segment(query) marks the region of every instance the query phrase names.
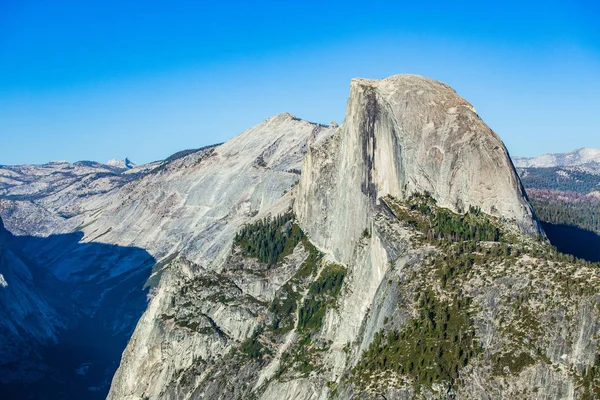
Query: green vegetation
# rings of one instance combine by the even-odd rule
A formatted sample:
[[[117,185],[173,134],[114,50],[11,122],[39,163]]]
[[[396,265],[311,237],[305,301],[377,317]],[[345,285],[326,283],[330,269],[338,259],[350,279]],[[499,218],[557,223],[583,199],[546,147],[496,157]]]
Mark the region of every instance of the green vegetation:
[[[600,175],[594,174],[573,168],[555,167],[550,168],[528,168],[521,170],[520,177],[523,184],[527,189],[539,189],[556,190],[581,193],[588,193],[594,190],[600,190]]]
[[[496,375],[504,375],[507,368],[510,374],[518,375],[522,371],[528,366],[534,364],[535,360],[527,352],[520,352],[518,355],[512,352],[501,354],[496,354],[492,356],[493,373]]]
[[[586,400],[590,399],[596,399],[600,398],[600,353],[597,353],[596,355],[594,364],[586,369],[583,374],[581,381],[581,385],[583,389],[582,399]]]
[[[318,270],[323,255],[313,246],[307,238],[303,237],[301,242],[309,254],[296,273],[279,291],[275,300],[271,303],[269,310],[272,314],[272,322],[267,329],[275,335],[282,335],[293,329],[296,323],[300,336],[296,342],[282,356],[280,369],[277,374],[278,378],[290,373],[299,373],[304,376],[317,369],[320,362],[321,354],[329,348],[328,344],[321,340],[312,341],[316,332],[321,329],[325,313],[328,307],[334,306],[341,290],[346,271],[342,266],[331,264],[324,267],[317,279],[313,280]],[[306,295],[303,303],[299,304],[304,290],[306,290]],[[298,315],[298,321],[296,321],[296,310]]]
[[[451,300],[438,300],[432,292],[424,292],[417,296],[419,307],[419,316],[408,322],[401,331],[380,332],[375,335],[374,339],[353,372],[358,381],[364,384],[370,382],[376,374],[387,371],[402,377],[416,385],[430,386],[434,383],[446,383],[451,387],[457,379],[460,369],[468,364],[469,360],[479,352],[479,346],[468,310],[470,303],[469,299],[457,296]]]
[[[500,241],[504,238],[502,232],[489,216],[482,213],[478,208],[470,207],[468,212],[464,215],[456,214],[449,210],[437,206],[435,199],[427,192],[423,194],[412,194],[408,200],[402,203],[390,197],[383,199],[398,218],[425,234],[426,238],[435,242],[444,241],[458,242],[463,241]]]
[[[295,371],[306,377],[311,372],[317,370],[320,363],[321,353],[329,349],[329,345],[322,340],[313,342],[315,335],[322,327],[323,321],[327,308],[335,305],[341,289],[346,272],[346,268],[331,263],[323,269],[320,276],[311,284],[301,308],[298,313],[298,330],[300,337],[290,350],[283,354],[278,377],[289,371]]]
[[[252,359],[259,359],[262,357],[264,350],[262,345],[259,340],[259,337],[264,330],[264,328],[260,327],[255,330],[251,337],[246,340],[246,341],[242,343],[241,347],[241,351],[245,354]]]
[[[495,219],[472,207],[464,216],[438,207],[429,194],[412,195],[405,203],[388,197],[385,202],[399,219],[423,233],[421,241],[435,246],[437,250],[429,260],[429,268],[426,274],[427,283],[414,288],[415,292],[412,296],[419,316],[408,321],[399,329],[383,330],[378,333],[352,372],[351,381],[362,389],[375,390],[391,385],[395,387],[413,385],[418,392],[435,384],[447,385],[448,390],[459,382],[459,371],[482,352],[481,347],[477,339],[471,315],[471,298],[464,294],[464,284],[475,270],[481,271],[481,266],[505,263],[509,266],[526,254],[536,257],[547,257],[574,262],[573,257],[562,255],[550,246],[540,242],[519,242],[504,233]],[[491,358],[494,374],[501,375],[507,373],[516,374],[539,359],[544,361],[544,354],[528,343],[536,343],[541,328],[537,318],[525,303],[525,298],[516,298],[510,320],[503,331],[515,346],[509,353],[497,353]]]
[[[295,315],[300,299],[300,295],[294,287],[297,289],[303,286],[306,280],[316,274],[318,269],[318,265],[323,255],[313,246],[307,238],[303,236],[302,243],[306,251],[308,251],[308,257],[301,265],[296,273],[280,290],[277,297],[273,301],[269,307],[269,311],[273,314],[273,321],[271,325],[271,329],[278,334],[286,333],[294,328],[295,320]]]
[[[314,298],[306,298],[299,312],[299,316],[298,325],[299,330],[312,329],[317,330],[321,328],[322,324],[322,320],[324,316],[326,309],[326,303],[322,300],[318,300]]]
[[[529,191],[531,203],[537,215],[540,220],[548,223],[574,226],[600,234],[600,199],[575,193],[563,192],[557,192],[534,190]]]
[[[345,271],[339,267],[333,266],[326,268],[318,279],[313,281],[317,273],[323,254],[318,251],[299,230],[299,240],[308,254],[294,275],[278,292],[275,298],[268,308],[271,322],[256,329],[252,336],[242,343],[239,351],[248,359],[257,360],[271,354],[270,342],[275,341],[293,329],[296,324],[296,316],[301,298],[304,290],[319,299],[325,301],[322,306],[329,304],[330,299],[338,295]],[[311,335],[305,332],[292,347],[282,357],[281,368],[278,376],[288,371],[294,370],[303,374],[309,374],[315,367],[315,357],[328,347],[323,343],[316,344],[312,342]],[[307,315],[310,327],[321,319],[316,315],[309,315],[303,307],[299,312],[300,315]],[[289,223],[288,220],[280,224]]]
[[[278,334],[283,334],[288,332],[294,328],[294,314],[297,309],[297,305],[300,295],[292,290],[291,285],[287,284],[282,288],[282,296],[274,299],[269,308],[269,312],[273,313],[274,317],[271,325],[271,329]]]
[[[237,234],[234,239],[234,244],[238,246],[242,249],[244,255],[248,257],[256,258],[263,263],[274,265],[284,257],[292,253],[296,246],[304,236],[302,231],[297,224],[292,223],[293,213],[290,212],[273,218],[266,218],[249,225],[244,226]]]
[[[299,311],[298,330],[303,331],[308,329],[319,330],[322,326],[322,320],[328,307],[334,305],[341,290],[342,284],[346,273],[346,269],[338,265],[332,264],[325,267],[318,279],[312,283],[310,287],[301,309]]]
[[[282,355],[280,367],[276,375],[280,378],[286,373],[294,371],[305,377],[312,372],[318,370],[322,354],[329,349],[329,345],[323,341],[315,343],[309,333],[303,333],[292,347]]]
[[[399,220],[413,227],[424,234],[423,240],[434,245],[448,255],[453,255],[458,259],[462,258],[462,253],[472,261],[464,260],[468,264],[514,259],[523,254],[556,262],[567,263],[573,263],[583,266],[600,268],[600,263],[583,259],[561,252],[558,248],[541,241],[534,245],[521,242],[514,235],[503,232],[496,220],[475,207],[470,207],[469,212],[463,216],[437,206],[435,200],[427,193],[424,194],[414,194],[406,201],[402,202],[389,196],[383,200]],[[478,241],[500,242],[492,246],[482,246]]]

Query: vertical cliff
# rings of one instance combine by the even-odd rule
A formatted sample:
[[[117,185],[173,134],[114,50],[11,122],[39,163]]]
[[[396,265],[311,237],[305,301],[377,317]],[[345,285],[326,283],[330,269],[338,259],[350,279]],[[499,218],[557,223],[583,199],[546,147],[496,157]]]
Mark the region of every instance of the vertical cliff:
[[[290,115],[279,115],[214,150],[203,168],[174,174],[179,178],[169,185],[159,174],[137,184],[127,201],[108,208],[93,229],[116,219],[121,225],[105,236],[118,237],[127,230],[126,210],[136,211],[151,228],[157,209],[171,216],[151,238],[135,235],[134,242],[174,252],[154,269],[163,274],[124,354],[109,395],[110,399],[194,399],[217,398],[304,399],[513,398],[597,398],[600,382],[598,266],[563,256],[546,243],[502,141],[479,119],[472,106],[441,82],[412,75],[398,75],[380,81],[353,79],[345,122],[339,127],[298,127]],[[156,193],[182,192],[177,214],[146,200]],[[167,242],[172,230],[192,223],[198,228],[190,238]],[[298,161],[307,148],[298,187],[292,184]]]
[[[425,77],[410,75],[399,75],[380,80],[352,79],[344,124],[327,140],[312,146],[305,160],[295,209],[299,219],[316,243],[330,250],[342,261],[347,261],[354,241],[367,226],[373,209],[379,198],[389,194],[402,200],[416,192],[430,192],[439,205],[460,213],[467,212],[470,206],[479,207],[484,212],[507,220],[528,235],[537,235],[540,230],[505,147],[500,139],[478,116],[472,106],[447,85]]]
[[[292,200],[290,192],[299,178],[300,168],[309,143],[329,134],[330,127],[301,120],[288,113],[282,113],[265,121],[202,155],[190,155],[126,187],[100,217],[85,229],[104,231],[113,226],[103,239],[119,241],[127,240],[149,249],[159,257],[164,257],[154,270],[153,281],[159,281],[151,293],[152,298],[125,351],[119,368],[113,380],[109,399],[135,399],[145,396],[153,398],[178,398],[191,389],[180,383],[184,372],[210,361],[214,363],[231,349],[234,344],[250,335],[257,325],[253,296],[240,300],[241,304],[231,304],[227,299],[242,293],[226,276],[221,279],[235,234],[244,224],[259,216],[287,212]],[[214,296],[214,286],[221,287],[227,292],[221,296]]]

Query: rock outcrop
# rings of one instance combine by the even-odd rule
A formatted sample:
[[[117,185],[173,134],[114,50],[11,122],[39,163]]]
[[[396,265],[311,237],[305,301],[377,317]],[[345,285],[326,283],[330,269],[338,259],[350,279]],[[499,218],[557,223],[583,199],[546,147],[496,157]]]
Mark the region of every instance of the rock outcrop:
[[[221,145],[180,153],[124,182],[99,195],[77,197],[77,207],[48,208],[42,198],[27,206],[17,197],[1,203],[4,214],[23,222],[23,232],[42,220],[46,232],[79,232],[79,245],[59,252],[56,244],[37,246],[33,240],[25,250],[51,250],[39,259],[58,280],[106,284],[148,272],[149,301],[126,348],[110,389],[108,399],[331,399],[486,398],[494,397],[574,398],[599,396],[600,374],[600,281],[596,267],[559,254],[542,240],[543,235],[502,141],[479,118],[471,105],[443,83],[413,75],[400,75],[381,80],[353,79],[344,123],[327,126],[303,121],[287,113],[277,115]],[[89,254],[86,246],[99,243],[144,249],[159,262],[149,271],[146,258],[122,257],[117,264]],[[54,219],[52,210],[73,210],[69,217]],[[134,285],[119,285],[114,298]],[[60,262],[65,254],[72,262]]]
[[[380,81],[353,80],[345,123],[311,137],[299,184],[277,202],[275,197],[247,218],[230,218],[228,234],[220,243],[224,252],[214,253],[210,264],[205,256],[188,261],[198,250],[182,254],[168,264],[149,308],[138,325],[115,378],[109,398],[250,398],[273,399],[461,397],[511,396],[520,392],[548,398],[577,397],[593,386],[585,371],[595,370],[598,296],[592,294],[599,283],[592,267],[579,268],[577,293],[561,285],[571,300],[558,306],[552,288],[563,280],[561,270],[574,272],[574,268],[536,239],[542,234],[502,142],[479,118],[471,106],[446,85],[423,77],[399,75]],[[307,234],[291,254],[269,265],[256,261],[252,239],[266,236],[263,217],[281,215],[293,204],[298,226]],[[235,240],[231,251],[232,234],[248,221],[251,237]],[[400,353],[413,358],[407,362],[394,348],[413,337],[421,338]],[[433,361],[429,353],[457,352],[454,356]],[[263,168],[268,159],[260,151],[254,165]],[[569,330],[563,328],[566,320],[578,320]],[[280,227],[282,232],[297,232],[287,224]]]
[[[117,168],[122,169],[132,169],[136,167],[136,163],[135,165],[130,159],[126,157],[126,158],[122,160],[118,160],[114,158],[106,162],[106,165]]]
[[[199,357],[206,359],[228,348],[222,344],[223,338],[205,340],[203,336],[176,325],[165,324],[161,317],[169,312],[184,282],[207,270],[219,272],[230,251],[233,237],[243,224],[267,211],[281,213],[290,207],[291,195],[283,196],[298,182],[301,164],[310,142],[327,135],[330,129],[298,119],[286,112],[271,118],[220,146],[177,160],[163,169],[147,176],[134,185],[124,187],[121,196],[88,228],[101,231],[110,225],[114,228],[105,236],[105,240],[125,241],[150,249],[157,258],[165,259],[164,268],[157,270],[156,275],[162,274],[159,285],[124,354],[122,363],[114,379],[109,398],[119,399],[136,398],[141,392],[151,397],[159,397],[176,378],[176,373],[188,367]],[[250,334],[255,325],[247,311],[233,311],[221,306],[216,315],[203,309],[202,313],[207,315],[229,336],[240,337]],[[146,228],[132,231],[132,226]]]
[[[295,210],[301,222],[316,243],[335,252],[340,261],[347,261],[353,242],[369,224],[373,207],[379,198],[388,195],[403,199],[416,192],[429,192],[441,206],[460,213],[468,211],[470,206],[479,207],[483,212],[509,220],[530,236],[539,234],[540,230],[505,147],[497,135],[481,121],[472,106],[447,85],[431,79],[410,75],[397,75],[380,81],[361,79],[353,79],[344,123],[328,140],[312,147],[305,161]]]

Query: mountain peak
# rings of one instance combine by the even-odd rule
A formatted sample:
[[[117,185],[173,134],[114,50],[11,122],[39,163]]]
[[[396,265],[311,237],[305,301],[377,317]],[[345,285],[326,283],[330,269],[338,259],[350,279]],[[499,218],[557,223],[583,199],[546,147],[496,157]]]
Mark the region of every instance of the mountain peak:
[[[583,147],[568,153],[573,153],[581,155],[581,156],[596,157],[600,158],[600,150],[598,149],[593,148],[589,147]]]
[[[288,112],[282,112],[266,119],[265,122],[268,121],[278,121],[295,120],[299,120],[296,116]]]
[[[106,165],[117,168],[128,169],[130,169],[136,166],[130,159],[126,157],[126,158],[122,160],[118,160],[114,158],[106,162]]]
[[[419,75],[409,74],[398,74],[382,79],[376,79],[354,78],[351,82],[351,88],[368,87],[372,88],[385,97],[386,102],[390,103],[393,107],[402,109],[402,104],[412,108],[419,107],[429,112],[435,112],[445,107],[445,111],[455,107],[465,107],[474,112],[476,112],[472,105],[459,95],[456,92],[452,87],[440,81]]]
[[[358,238],[371,219],[373,211],[381,198],[392,196],[399,199],[406,199],[415,193],[430,193],[440,206],[462,214],[471,206],[479,208],[485,213],[512,221],[523,232],[533,236],[541,231],[502,141],[479,117],[472,106],[449,86],[436,80],[414,75],[397,75],[381,80],[353,79],[344,122],[334,134],[335,139],[321,142],[310,149],[304,164],[295,208],[300,221],[319,247],[330,247],[340,262],[345,262],[352,253],[353,238]],[[328,225],[322,226],[322,214],[328,215]]]

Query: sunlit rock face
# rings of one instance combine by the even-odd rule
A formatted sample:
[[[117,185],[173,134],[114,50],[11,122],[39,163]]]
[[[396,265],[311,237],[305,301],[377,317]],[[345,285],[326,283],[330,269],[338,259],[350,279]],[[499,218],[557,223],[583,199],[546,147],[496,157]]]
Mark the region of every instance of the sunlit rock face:
[[[352,242],[368,224],[373,206],[379,197],[390,195],[402,199],[416,192],[430,192],[439,205],[460,213],[467,211],[471,205],[479,207],[486,213],[512,221],[525,233],[535,236],[540,231],[517,175],[502,141],[478,116],[473,107],[450,87],[438,81],[414,75],[398,75],[382,80],[352,79],[345,121],[337,131],[326,140],[312,146],[305,160],[295,211],[315,241],[324,247],[333,249],[341,260],[351,254]]]
[[[87,240],[93,240],[97,237],[108,243],[141,247],[147,250],[158,259],[177,252],[190,260],[203,266],[218,265],[226,253],[231,239],[239,225],[258,212],[262,211],[279,199],[298,181],[300,169],[310,141],[328,133],[331,129],[326,126],[303,121],[288,113],[283,113],[270,118],[221,145],[210,147],[164,164],[107,196],[85,202],[82,207],[91,210],[73,221],[71,225],[80,224]]]
[[[107,370],[115,369],[124,346],[121,341],[129,336],[146,305],[146,292],[153,286],[152,296],[157,305],[161,298],[157,286],[163,271],[160,265],[152,272],[152,265],[179,255],[207,268],[217,268],[227,254],[231,240],[240,225],[278,200],[298,182],[301,165],[309,143],[329,130],[328,126],[303,121],[288,113],[282,113],[267,120],[224,144],[180,152],[163,161],[128,168],[91,162],[54,162],[44,165],[0,166],[0,212],[13,232],[19,235],[17,241],[21,251],[31,255],[37,270],[49,274],[54,292],[65,294],[64,299],[52,299],[50,310],[64,306],[69,309],[59,318],[48,318],[51,336],[44,343],[32,342],[34,348],[57,343],[63,346],[61,335],[73,342],[84,326],[97,326],[92,342],[98,343],[98,348],[106,347],[103,356],[109,362],[116,348],[118,353]],[[89,377],[102,364],[82,353],[78,369],[83,375],[75,377],[85,394],[88,384],[90,396],[105,396],[112,376]],[[19,288],[10,273],[4,272],[0,288]],[[289,195],[279,210],[284,213],[290,206]],[[69,369],[65,373],[72,376],[76,369]],[[163,261],[162,266],[168,269],[169,263]]]
[[[292,199],[290,191],[298,181],[301,165],[309,144],[328,134],[332,129],[327,126],[300,120],[286,112],[269,119],[223,144],[204,153],[191,155],[166,166],[163,170],[150,174],[139,181],[123,188],[122,193],[126,201],[116,200],[90,228],[101,229],[114,228],[105,236],[108,240],[125,241],[150,249],[158,258],[173,256],[180,257],[166,267],[155,293],[124,354],[121,365],[114,379],[109,398],[133,398],[142,392],[157,398],[175,380],[177,372],[190,366],[194,359],[216,357],[232,345],[220,339],[208,339],[193,333],[182,335],[182,330],[176,326],[164,325],[159,316],[175,310],[172,304],[184,282],[205,270],[220,272],[231,249],[231,243],[235,234],[243,224],[261,215],[283,213],[290,209]],[[219,307],[201,311],[210,317],[228,337],[244,337],[251,334],[257,323],[248,312],[226,307]],[[256,290],[261,293],[260,285]]]
[[[116,316],[105,306],[100,314],[111,330],[128,328],[140,314],[123,312],[144,280],[149,299],[124,352],[108,393],[108,399],[325,399],[494,398],[498,397],[579,398],[590,384],[588,371],[594,371],[600,330],[600,283],[595,268],[550,258],[538,237],[541,232],[502,141],[479,119],[472,106],[443,83],[413,75],[400,75],[381,80],[353,79],[344,122],[327,126],[303,121],[286,112],[272,117],[221,145],[180,153],[162,162],[114,173],[100,185],[97,175],[86,177],[104,189],[93,193],[77,179],[69,181],[80,194],[63,203],[51,184],[40,193],[33,179],[26,185],[40,197],[31,200],[15,197],[0,201],[0,212],[11,219],[8,226],[30,235],[38,220],[44,232],[20,242],[26,250],[45,249],[36,258],[59,282],[76,282],[90,289],[98,285],[111,294]],[[381,335],[410,332],[413,336],[422,334],[438,357],[440,329],[423,330],[427,318],[450,314],[459,303],[464,307],[451,317],[453,327],[457,319],[465,331],[452,331],[451,343],[460,342],[466,332],[474,338],[467,359],[419,383],[396,363],[392,372],[380,369],[401,358],[391,352],[368,366],[376,372],[359,385],[364,362],[395,340]],[[508,233],[505,241],[493,240],[440,242],[405,217],[419,212],[407,205],[412,194],[429,192],[437,208],[461,223],[472,207],[482,212],[479,221],[493,221]],[[274,263],[260,262],[235,235],[244,227],[260,226],[266,217],[287,214],[289,218],[269,239],[296,228],[305,235]],[[431,357],[418,366],[425,375],[438,366]],[[6,286],[0,281],[0,294],[14,283],[1,269]],[[543,249],[528,253],[522,246]]]
[[[309,133],[289,114],[278,115],[201,157],[201,167],[193,171],[194,182],[215,181],[210,204],[200,186],[188,188],[184,162],[172,165],[167,172],[182,178],[163,190],[167,176],[146,177],[134,190],[147,186],[153,190],[140,191],[133,203],[142,204],[151,193],[186,193],[176,204],[190,204],[190,199],[201,199],[206,208],[187,211],[182,205],[166,209],[186,213],[165,221],[166,230],[146,243],[158,255],[177,249],[175,258],[167,260],[147,311],[141,319],[123,357],[109,394],[110,399],[165,398],[259,398],[263,399],[388,398],[510,396],[530,389],[548,398],[577,397],[576,380],[558,366],[570,362],[578,372],[591,367],[598,344],[594,336],[600,326],[597,312],[598,298],[575,297],[562,307],[553,302],[552,285],[561,279],[549,263],[526,255],[507,264],[502,256],[473,266],[470,274],[462,277],[455,293],[441,288],[435,261],[451,250],[422,242],[416,229],[399,220],[389,204],[390,199],[401,203],[416,192],[428,192],[440,208],[462,215],[472,207],[490,216],[520,240],[528,241],[542,234],[503,143],[478,117],[472,106],[445,84],[418,76],[402,75],[378,81],[353,79],[346,118],[340,126],[316,127]],[[418,292],[434,293],[442,302],[459,295],[470,298],[469,320],[483,351],[460,370],[461,383],[449,389],[441,383],[417,389],[398,378],[375,378],[366,387],[356,386],[353,374],[380,333],[406,329],[419,311]],[[304,281],[296,279],[311,252],[300,242],[291,254],[273,266],[262,265],[231,243],[241,225],[285,212],[292,207],[298,224],[323,257],[315,273]],[[346,272],[336,304],[323,312],[322,323],[308,333],[300,324],[300,309],[311,302],[310,292],[328,265],[340,265]],[[525,310],[538,316],[532,327],[546,320],[545,334],[528,328],[513,307],[514,296],[523,296],[533,282],[544,281]],[[285,334],[271,329],[269,323],[274,319],[273,305],[292,297],[297,307],[286,316],[296,322]],[[174,226],[184,226],[190,218],[196,222],[195,239],[184,243],[166,240]],[[512,375],[493,364],[505,354],[520,356],[525,362]],[[255,339],[269,350],[258,358],[244,356],[245,346]],[[283,190],[289,184],[283,171],[297,171],[302,164],[298,186]],[[105,224],[104,218],[128,219],[110,206],[94,224]],[[311,354],[309,374],[295,361],[303,351]],[[536,354],[514,341],[517,334],[535,342]],[[281,148],[281,163],[267,155],[276,153],[271,143],[289,143]],[[591,269],[582,269],[589,288],[597,285]],[[301,131],[301,157],[291,149]],[[566,317],[580,321],[567,331],[562,329]],[[149,238],[138,235],[131,243],[141,243]],[[117,229],[107,234],[128,238]],[[496,323],[501,317],[510,333]],[[216,214],[221,225],[210,224]],[[570,340],[577,346],[564,346]]]

